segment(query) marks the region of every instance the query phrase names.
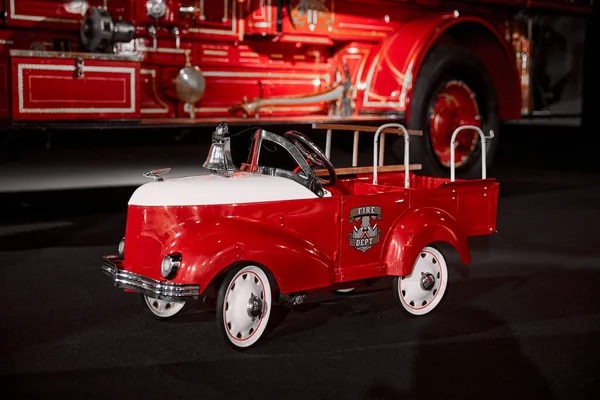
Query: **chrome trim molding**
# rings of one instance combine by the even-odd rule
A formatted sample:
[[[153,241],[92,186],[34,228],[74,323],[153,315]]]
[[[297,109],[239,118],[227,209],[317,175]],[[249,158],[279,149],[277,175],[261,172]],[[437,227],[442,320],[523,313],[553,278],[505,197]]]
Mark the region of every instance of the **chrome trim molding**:
[[[106,275],[113,279],[115,287],[133,290],[146,295],[163,300],[180,300],[185,297],[198,297],[200,294],[200,286],[193,284],[181,284],[162,282],[133,273],[126,271],[121,268],[123,260],[116,255],[103,256],[101,268]]]
[[[115,61],[127,61],[138,62],[142,61],[144,57],[139,54],[113,54],[95,53],[73,52],[52,51],[38,50],[31,50],[13,49],[9,51],[10,56],[19,57],[27,57],[32,58],[36,57],[58,59],[77,59],[92,60]]]

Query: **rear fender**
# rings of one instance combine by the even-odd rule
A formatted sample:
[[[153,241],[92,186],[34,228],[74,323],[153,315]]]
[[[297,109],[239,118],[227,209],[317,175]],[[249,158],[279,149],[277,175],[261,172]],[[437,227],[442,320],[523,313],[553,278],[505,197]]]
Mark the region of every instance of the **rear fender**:
[[[453,217],[445,211],[435,208],[421,208],[407,213],[397,221],[387,241],[384,251],[384,259],[387,266],[388,275],[397,276],[403,276],[410,275],[415,261],[424,247],[436,242],[444,242],[453,246],[456,250],[464,264],[470,264],[471,260],[470,251],[466,237]]]
[[[183,265],[179,279],[185,282],[199,283],[202,290],[206,289],[215,277],[226,271],[228,267],[240,263],[248,264],[253,263],[266,267],[283,293],[299,291],[317,286],[328,286],[331,282],[331,272],[333,268],[333,260],[309,242],[292,231],[266,222],[236,218],[224,218],[207,226],[190,222],[181,232],[185,232],[172,247],[181,253]]]
[[[405,112],[406,120],[410,119],[409,113],[413,87],[424,59],[435,44],[446,39],[456,41],[470,49],[481,58],[487,69],[496,88],[501,118],[518,118],[520,114],[520,87],[513,53],[496,28],[484,19],[473,16],[457,16],[451,13],[411,20],[402,26],[386,40],[361,79],[364,84],[363,108],[373,110],[387,110],[392,109]],[[467,40],[458,33],[468,28],[476,34]]]

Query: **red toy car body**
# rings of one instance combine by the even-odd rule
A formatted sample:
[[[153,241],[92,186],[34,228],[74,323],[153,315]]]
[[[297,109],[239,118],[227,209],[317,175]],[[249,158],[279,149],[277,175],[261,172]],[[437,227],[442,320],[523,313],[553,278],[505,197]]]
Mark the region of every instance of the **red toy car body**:
[[[377,151],[381,132],[404,134],[407,155],[410,135],[400,124],[388,124],[376,129],[372,173],[363,172],[371,168],[334,169],[326,155],[305,136],[292,130],[283,136],[257,129],[247,164],[238,169],[232,165],[227,125],[220,125],[213,136],[213,146],[205,164],[208,174],[183,178],[163,179],[159,170],[147,174],[156,180],[138,188],[129,201],[125,237],[118,254],[104,257],[103,270],[111,276],[117,286],[140,293],[144,303],[157,317],[166,318],[177,314],[189,300],[209,295],[211,290],[216,291],[217,323],[223,337],[237,348],[249,347],[258,341],[267,325],[273,303],[279,301],[300,302],[308,291],[325,288],[340,289],[356,286],[362,281],[383,276],[394,276],[393,292],[400,305],[412,315],[422,315],[432,311],[444,296],[448,275],[445,257],[433,245],[441,241],[453,245],[464,263],[471,263],[467,237],[495,233],[499,183],[486,177],[469,181],[415,175],[408,161],[398,166],[377,166]],[[260,165],[260,151],[265,140],[285,148],[299,165],[294,172]],[[487,139],[479,129],[484,146]]]

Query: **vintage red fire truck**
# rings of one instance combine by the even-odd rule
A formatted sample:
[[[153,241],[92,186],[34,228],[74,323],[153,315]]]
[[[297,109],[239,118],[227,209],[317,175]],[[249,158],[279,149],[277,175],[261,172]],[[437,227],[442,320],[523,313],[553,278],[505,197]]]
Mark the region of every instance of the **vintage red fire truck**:
[[[102,269],[117,287],[138,293],[144,307],[159,319],[172,318],[199,298],[212,299],[216,304],[216,326],[225,342],[239,349],[251,347],[264,335],[273,307],[278,303],[302,304],[305,295],[322,290],[348,290],[380,277],[393,277],[392,292],[399,306],[412,316],[425,315],[436,309],[444,297],[448,283],[448,266],[439,245],[444,243],[453,247],[466,265],[471,261],[467,237],[495,234],[499,184],[487,176],[484,162],[479,179],[456,179],[453,163],[449,179],[415,174],[411,171],[421,169],[421,164],[410,164],[410,137],[422,134],[395,123],[372,127],[337,125],[335,129],[373,131],[373,167],[335,168],[325,153],[305,135],[297,131],[289,131],[282,135],[258,128],[252,138],[247,161],[238,168],[233,164],[229,128],[222,122],[214,132],[212,146],[204,164],[205,173],[184,177],[169,177],[168,169],[150,171],[145,175],[156,179],[139,187],[129,199],[124,239],[119,244],[118,253],[103,257]],[[378,156],[385,144],[381,139],[383,133],[404,135],[405,150],[403,165],[382,165]],[[461,136],[478,133],[484,151],[489,138],[477,126],[465,125],[454,130],[449,144],[452,161]],[[286,165],[269,163],[265,157],[269,148],[284,152],[292,162]]]
[[[232,125],[257,120],[289,122],[346,122],[402,120],[409,128],[425,132],[413,142],[412,151],[423,163],[423,170],[433,174],[447,174],[450,161],[449,137],[457,126],[469,124],[499,133],[500,121],[517,119],[532,111],[531,70],[531,19],[525,13],[589,15],[592,1],[484,0],[480,1],[390,0],[2,0],[0,6],[0,114],[4,131],[17,127],[52,127],[62,120],[61,128],[162,127],[194,126],[227,120]],[[461,138],[454,165],[461,176],[476,176],[481,160],[481,146],[476,132]],[[491,165],[498,140],[489,145],[487,161]]]

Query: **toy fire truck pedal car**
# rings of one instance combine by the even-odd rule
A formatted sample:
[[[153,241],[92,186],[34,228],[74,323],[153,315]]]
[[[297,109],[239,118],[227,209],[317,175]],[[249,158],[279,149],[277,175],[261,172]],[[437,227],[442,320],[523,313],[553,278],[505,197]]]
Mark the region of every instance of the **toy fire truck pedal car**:
[[[448,282],[448,271],[445,257],[433,244],[444,241],[455,247],[463,263],[471,263],[467,237],[495,233],[499,183],[486,177],[484,159],[481,180],[455,180],[453,168],[450,179],[416,175],[411,170],[419,167],[408,163],[409,133],[401,124],[388,124],[366,130],[375,131],[373,167],[334,168],[328,157],[306,136],[296,131],[288,131],[283,136],[261,129],[254,133],[247,162],[236,168],[231,159],[230,136],[226,124],[220,124],[213,135],[213,143],[205,163],[207,174],[171,179],[162,176],[170,170],[156,170],[145,174],[155,180],[138,188],[129,200],[125,236],[116,255],[104,256],[102,268],[119,288],[140,293],[144,306],[159,318],[169,318],[179,313],[189,301],[206,297],[216,300],[217,325],[226,343],[240,349],[254,345],[265,332],[274,303],[284,301],[297,304],[311,291],[327,289],[346,291],[374,278],[393,276],[393,293],[402,309],[412,315],[424,315],[434,310],[444,296]],[[383,134],[404,134],[405,158],[403,165],[381,166],[377,161]],[[261,165],[261,149],[267,141],[286,150],[298,166],[292,170]],[[487,138],[477,126],[463,126],[455,131],[451,140],[452,153],[460,130],[473,129],[479,133],[484,155]],[[352,126],[352,130],[366,129]]]

